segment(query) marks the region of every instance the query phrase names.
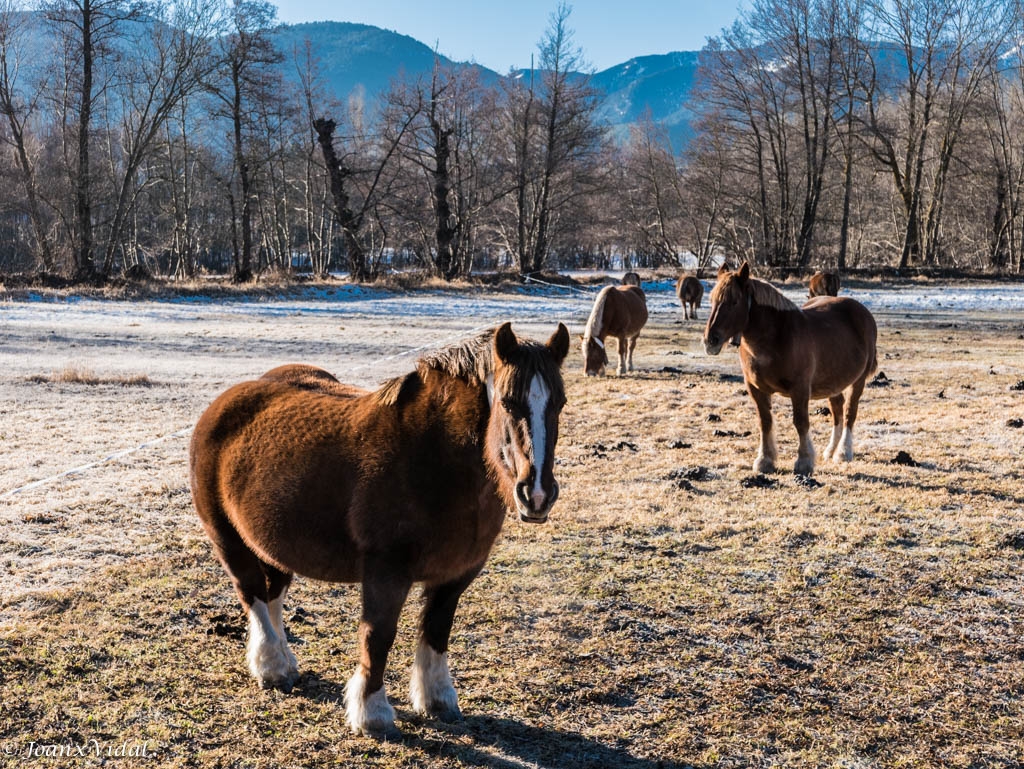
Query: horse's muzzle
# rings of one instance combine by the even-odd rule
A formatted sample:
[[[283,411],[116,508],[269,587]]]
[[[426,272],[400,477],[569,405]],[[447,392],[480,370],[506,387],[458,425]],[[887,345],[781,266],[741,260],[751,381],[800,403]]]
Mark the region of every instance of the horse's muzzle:
[[[516,508],[522,522],[533,523],[542,523],[546,522],[551,508],[559,496],[559,485],[556,480],[552,482],[552,488],[550,492],[536,495],[531,495],[529,483],[524,481],[516,484],[515,491]]]
[[[723,342],[711,339],[704,339],[704,346],[706,354],[711,355],[717,355],[720,353],[723,346]]]

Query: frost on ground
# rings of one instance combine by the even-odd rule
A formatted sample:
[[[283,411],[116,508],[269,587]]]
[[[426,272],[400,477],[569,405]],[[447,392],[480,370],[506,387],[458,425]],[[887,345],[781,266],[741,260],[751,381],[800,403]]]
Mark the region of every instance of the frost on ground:
[[[311,290],[299,298],[276,301],[108,301],[35,297],[0,303],[4,365],[0,373],[0,567],[4,580],[3,603],[69,586],[112,563],[179,548],[182,540],[202,536],[192,511],[188,492],[187,451],[189,428],[212,399],[229,386],[291,361],[323,366],[344,381],[370,387],[411,368],[418,354],[510,319],[519,334],[545,339],[562,320],[575,335],[581,332],[597,290],[535,287],[499,292],[402,292],[341,287]],[[945,320],[1022,308],[1020,287],[986,286],[967,289],[909,288],[847,291],[881,315],[947,313]],[[675,344],[652,350],[642,336],[636,359],[642,370],[659,371],[665,367],[736,374],[739,366],[731,355],[709,360],[700,351],[701,322],[684,325]],[[647,284],[652,326],[671,327],[681,319],[671,281]],[[868,437],[897,446],[903,439],[885,425],[864,428]],[[67,371],[92,373],[95,384],[60,374]],[[785,292],[799,303],[805,290],[796,285]],[[575,349],[567,367],[577,368]]]

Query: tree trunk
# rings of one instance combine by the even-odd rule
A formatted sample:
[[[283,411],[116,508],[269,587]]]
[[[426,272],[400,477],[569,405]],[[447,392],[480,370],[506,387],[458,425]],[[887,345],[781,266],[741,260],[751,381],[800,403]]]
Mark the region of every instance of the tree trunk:
[[[313,126],[316,132],[330,180],[331,193],[335,204],[336,213],[342,232],[349,258],[351,278],[357,282],[364,282],[371,279],[365,253],[357,237],[361,222],[361,217],[355,215],[349,205],[349,199],[345,189],[345,179],[350,173],[341,163],[334,149],[332,138],[337,124],[332,120],[320,118],[315,120]]]
[[[91,0],[83,0],[81,15],[82,53],[82,79],[78,128],[78,160],[77,177],[75,185],[76,215],[78,231],[78,246],[76,256],[76,278],[89,280],[94,278],[96,273],[93,258],[93,235],[92,224],[90,159],[89,150],[93,81],[94,48],[92,38],[92,26],[93,16]]]

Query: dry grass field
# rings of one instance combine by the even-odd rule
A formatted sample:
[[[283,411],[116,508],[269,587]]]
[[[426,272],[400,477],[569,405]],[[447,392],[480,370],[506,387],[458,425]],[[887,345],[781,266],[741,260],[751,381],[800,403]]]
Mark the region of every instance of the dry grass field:
[[[319,364],[355,383],[372,384],[412,366],[404,352],[458,335],[491,318],[303,311],[249,315],[205,304],[181,318],[157,302],[126,309],[115,303],[72,304],[48,317],[14,302],[4,324],[0,400],[0,766],[298,767],[303,766],[564,768],[759,767],[1024,767],[1024,390],[1024,302],[1004,313],[879,313],[879,366],[887,382],[864,393],[852,464],[819,464],[813,485],[800,484],[790,470],[797,451],[788,402],[776,401],[781,468],[765,485],[751,484],[757,425],[733,349],[711,359],[700,351],[701,322],[683,322],[680,308],[659,304],[638,344],[636,375],[585,380],[575,348],[565,370],[569,402],[563,414],[557,470],[563,493],[547,526],[528,526],[510,516],[490,562],[459,607],[450,658],[465,720],[451,725],[412,715],[407,692],[416,601],[409,602],[390,661],[388,688],[404,738],[384,744],[347,733],[341,692],[355,665],[358,588],[296,580],[285,615],[303,676],[292,694],[260,690],[247,674],[244,657],[245,618],[192,513],[186,470],[187,428],[220,390],[288,360]],[[829,417],[816,413],[811,425],[818,450],[828,441]],[[555,319],[515,325],[538,338],[552,332]],[[79,466],[86,468],[13,495],[6,492]],[[63,745],[86,756],[46,756]],[[96,461],[163,437],[137,451]],[[902,450],[913,464],[893,462]]]

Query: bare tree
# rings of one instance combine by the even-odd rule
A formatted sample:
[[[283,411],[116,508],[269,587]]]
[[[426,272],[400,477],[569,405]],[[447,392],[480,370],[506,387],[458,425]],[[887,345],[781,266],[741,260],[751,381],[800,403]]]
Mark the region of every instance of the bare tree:
[[[253,172],[247,140],[253,121],[253,103],[271,96],[280,81],[272,69],[284,59],[273,45],[269,32],[276,16],[276,8],[265,0],[229,0],[227,13],[229,32],[220,38],[220,63],[215,76],[208,81],[208,88],[221,104],[221,114],[230,122],[232,152],[237,190],[233,183],[226,185],[232,214],[233,247],[235,254],[234,281],[245,282],[254,278],[253,265]]]
[[[481,86],[475,69],[444,66],[437,57],[429,79],[420,79],[412,83],[398,81],[387,96],[383,122],[385,138],[398,126],[409,125],[399,146],[400,154],[408,167],[410,179],[398,193],[398,213],[410,223],[421,246],[422,257],[433,273],[446,280],[467,274],[471,269],[478,219],[482,210],[493,201],[494,193],[486,178],[487,164],[482,162],[487,122],[485,111],[492,100]]]
[[[29,56],[26,41],[26,35],[31,19],[21,8],[18,0],[0,0],[0,111],[6,122],[9,133],[0,134],[12,146],[26,197],[27,211],[31,223],[36,261],[46,270],[52,272],[56,266],[46,229],[36,177],[36,164],[32,147],[31,124],[37,117],[39,103],[44,83],[40,78],[23,77],[23,67]]]
[[[902,204],[904,231],[899,262],[901,271],[913,263],[934,263],[939,256],[946,184],[967,112],[979,95],[986,76],[1006,37],[1008,5],[1000,0],[882,0],[869,3],[874,37],[897,46],[907,65],[896,84],[873,76],[867,89],[867,122],[873,155],[889,173]]]
[[[399,174],[395,159],[414,118],[409,114],[383,138],[370,135],[361,119],[359,104],[352,106],[355,114],[351,120],[353,136],[349,138],[350,149],[340,156],[335,147],[336,121],[320,117],[313,122],[324,159],[335,207],[335,214],[346,249],[352,279],[360,283],[376,279],[388,241],[387,224],[383,215],[384,201],[388,199]]]
[[[502,116],[506,147],[505,156],[510,159],[507,170],[510,209],[506,217],[499,218],[499,232],[506,248],[511,252],[522,274],[540,271],[556,236],[560,215],[569,211],[579,198],[593,193],[599,184],[599,172],[596,161],[600,154],[602,135],[594,120],[596,106],[595,93],[581,70],[585,69],[581,50],[573,46],[573,31],[567,26],[572,7],[562,3],[552,15],[540,48],[539,70],[522,79],[513,76],[507,79]]]
[[[222,31],[222,22],[215,0],[180,0],[173,6],[151,6],[145,24],[129,24],[125,35],[127,52],[121,56],[114,86],[119,102],[120,127],[118,162],[111,162],[112,178],[110,182],[115,196],[110,214],[102,272],[109,275],[119,253],[125,267],[138,263],[137,243],[127,232],[131,215],[141,184],[139,171],[169,119],[190,96],[200,90],[216,64],[211,49],[211,40]]]
[[[97,273],[94,257],[93,186],[93,170],[90,159],[95,101],[103,89],[97,89],[95,81],[98,67],[116,53],[115,41],[122,34],[125,23],[140,19],[146,8],[141,0],[44,0],[42,7],[46,17],[66,42],[77,70],[68,74],[77,97],[77,117],[74,129],[77,148],[76,161],[73,170],[76,246],[74,253],[76,276],[91,280]]]

